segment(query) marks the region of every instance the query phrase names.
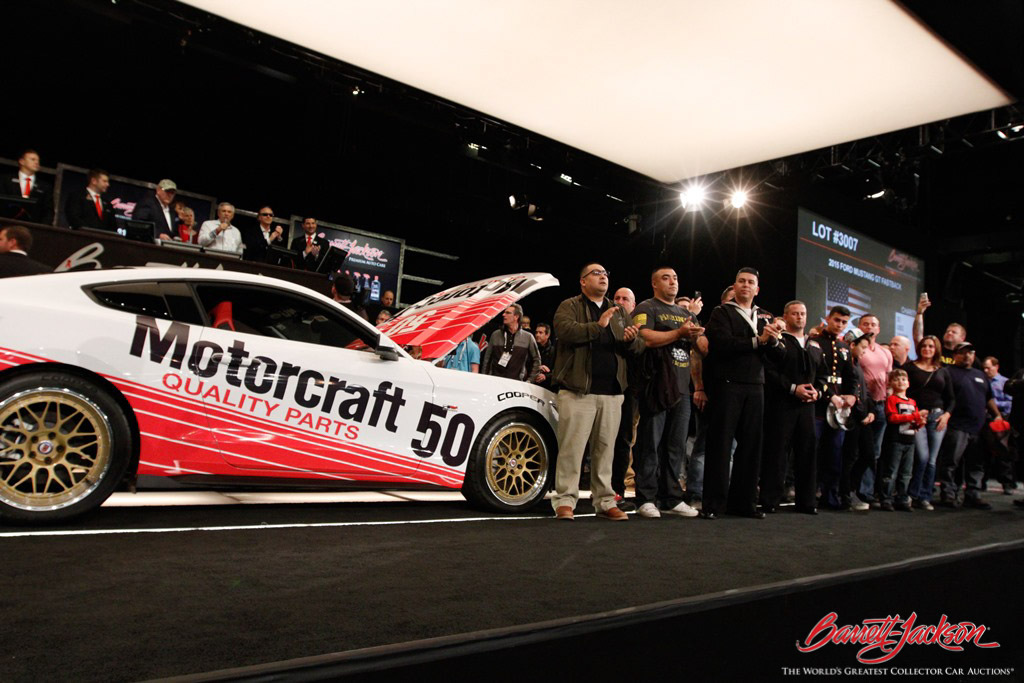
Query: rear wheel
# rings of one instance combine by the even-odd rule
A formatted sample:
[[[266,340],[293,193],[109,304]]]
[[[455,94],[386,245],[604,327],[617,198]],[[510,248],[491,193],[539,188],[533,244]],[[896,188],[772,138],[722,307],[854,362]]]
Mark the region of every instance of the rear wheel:
[[[469,501],[481,507],[504,512],[528,510],[542,502],[552,479],[553,450],[539,419],[524,413],[514,412],[496,418],[486,425],[475,445],[469,462],[462,491]]]
[[[67,519],[97,507],[114,491],[130,460],[132,444],[129,424],[120,407],[107,392],[87,380],[67,373],[54,372],[19,376],[0,385],[0,517],[19,521],[42,522]]]

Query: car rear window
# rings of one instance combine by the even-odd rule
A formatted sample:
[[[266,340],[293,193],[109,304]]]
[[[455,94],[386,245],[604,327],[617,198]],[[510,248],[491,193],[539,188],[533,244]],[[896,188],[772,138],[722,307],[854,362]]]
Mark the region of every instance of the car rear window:
[[[96,302],[103,306],[128,313],[146,315],[166,319],[173,319],[168,309],[167,304],[156,283],[125,283],[127,284],[106,285],[91,288],[88,292]]]

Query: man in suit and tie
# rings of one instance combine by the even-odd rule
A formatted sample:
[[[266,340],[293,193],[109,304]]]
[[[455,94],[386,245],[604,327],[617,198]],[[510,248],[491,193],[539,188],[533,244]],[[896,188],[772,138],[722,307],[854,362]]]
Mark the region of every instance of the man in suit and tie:
[[[65,214],[69,225],[72,229],[85,228],[91,228],[103,230],[116,231],[115,213],[112,205],[102,197],[109,187],[110,183],[109,174],[101,169],[91,169],[87,175],[87,186],[84,191],[72,193],[68,196],[65,206]]]
[[[53,197],[51,184],[39,176],[40,162],[39,154],[34,149],[26,149],[18,159],[19,170],[17,174],[10,178],[0,186],[0,194],[29,201],[18,207],[12,217],[38,223],[51,224],[53,217]]]
[[[176,183],[169,179],[162,179],[156,186],[155,194],[146,196],[135,209],[132,216],[133,220],[148,221],[153,223],[155,236],[163,240],[171,240],[173,236],[178,234],[176,223],[176,213],[173,208],[173,204],[177,191]]]
[[[0,229],[0,278],[53,272],[53,269],[28,257],[27,252],[31,247],[32,243],[31,233],[25,227],[18,225],[11,225]]]
[[[797,512],[816,514],[816,494],[815,403],[821,395],[822,388],[816,384],[817,377],[825,375],[822,349],[816,344],[809,343],[804,333],[807,316],[805,303],[791,300],[784,308],[783,317],[785,328],[780,339],[786,353],[782,359],[765,361],[765,404],[764,437],[760,490],[762,511],[774,513],[783,498],[789,451],[792,446],[794,456],[795,500]]]
[[[321,258],[326,252],[330,244],[327,239],[317,234],[318,224],[316,218],[308,217],[303,220],[303,234],[292,241],[290,248],[295,254],[295,267],[306,270],[315,270]]]

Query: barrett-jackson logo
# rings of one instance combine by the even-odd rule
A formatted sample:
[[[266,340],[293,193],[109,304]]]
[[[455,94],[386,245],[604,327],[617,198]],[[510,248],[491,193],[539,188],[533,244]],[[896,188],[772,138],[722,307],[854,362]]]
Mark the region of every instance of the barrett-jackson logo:
[[[832,612],[823,617],[811,630],[803,642],[796,645],[799,652],[806,653],[816,651],[828,645],[862,645],[855,658],[862,664],[879,664],[889,661],[899,654],[906,645],[936,645],[945,650],[953,652],[962,652],[966,643],[985,649],[1001,647],[998,642],[981,642],[988,627],[970,622],[951,623],[944,614],[936,625],[916,625],[917,617],[916,611],[904,620],[899,615],[876,619],[865,619],[861,625],[836,626],[837,614]]]

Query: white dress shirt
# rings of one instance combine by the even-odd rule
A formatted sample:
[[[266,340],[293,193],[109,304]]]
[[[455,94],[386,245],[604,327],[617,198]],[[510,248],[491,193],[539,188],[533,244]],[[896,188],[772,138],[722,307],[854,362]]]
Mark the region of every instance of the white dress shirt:
[[[233,252],[241,254],[243,250],[243,242],[241,233],[236,227],[232,225],[218,235],[216,231],[220,224],[219,219],[205,221],[200,228],[198,241],[199,245],[207,248]]]

